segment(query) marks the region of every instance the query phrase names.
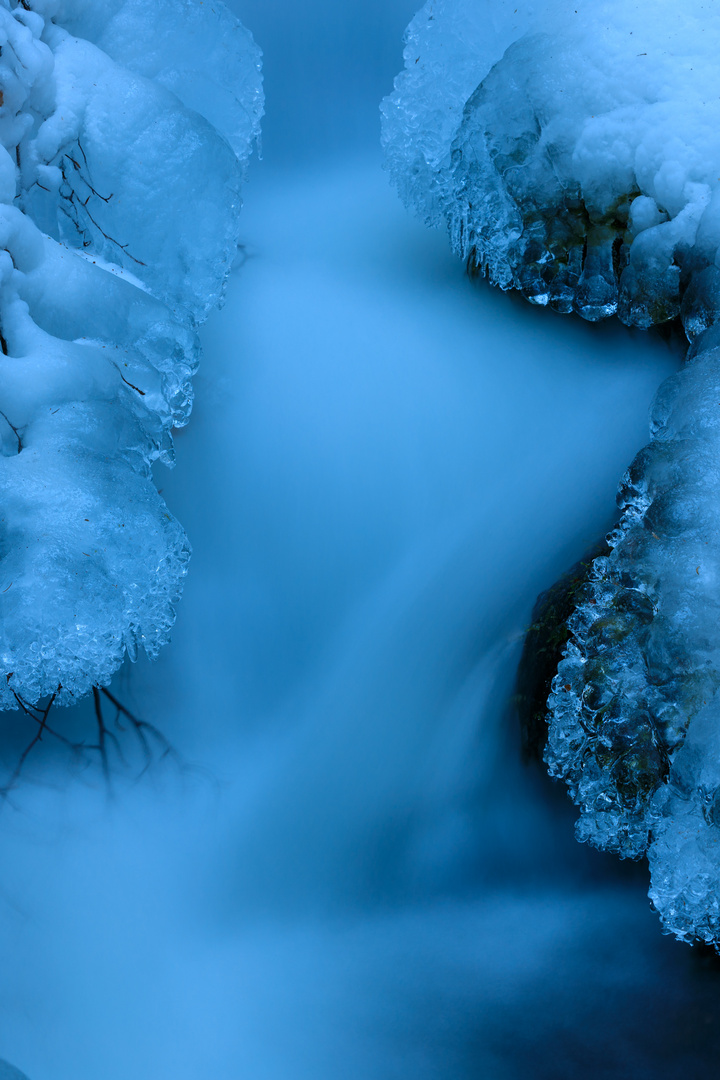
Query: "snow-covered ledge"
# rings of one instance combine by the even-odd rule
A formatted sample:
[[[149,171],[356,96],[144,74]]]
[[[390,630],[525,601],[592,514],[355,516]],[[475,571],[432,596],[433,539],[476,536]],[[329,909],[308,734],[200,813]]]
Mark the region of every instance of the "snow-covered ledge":
[[[187,422],[191,404],[191,378],[198,361],[197,327],[219,301],[237,250],[241,184],[262,114],[260,53],[249,34],[219,1],[204,5],[183,0],[0,0],[0,666],[0,708],[12,708],[52,695],[63,705],[109,680],[127,652],[133,658],[141,645],[151,657],[167,641],[189,556],[188,540],[155,489],[150,470],[154,460],[172,461],[171,428]]]
[[[531,302],[596,320],[615,314],[628,324],[646,327],[679,317],[691,344],[685,369],[662,386],[652,412],[652,439],[623,478],[619,498],[623,514],[608,555],[598,559],[570,623],[571,639],[553,684],[546,758],[551,774],[564,779],[581,811],[578,836],[627,857],[648,855],[652,871],[651,896],[667,929],[683,939],[720,943],[720,338],[720,71],[720,12],[708,3],[642,0],[638,2],[430,0],[408,28],[405,70],[383,106],[383,135],[389,168],[402,197],[431,224],[447,226],[455,251],[502,288],[518,288]]]

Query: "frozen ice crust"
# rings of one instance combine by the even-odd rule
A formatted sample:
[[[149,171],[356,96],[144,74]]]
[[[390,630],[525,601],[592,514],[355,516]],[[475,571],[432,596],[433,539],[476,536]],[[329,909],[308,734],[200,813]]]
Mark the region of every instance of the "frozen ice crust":
[[[157,492],[150,473],[154,461],[172,462],[171,428],[187,423],[192,399],[191,377],[198,363],[197,327],[220,298],[237,250],[241,186],[262,113],[260,55],[250,36],[220,3],[199,5],[192,0],[0,0],[0,515],[0,708],[10,708],[55,694],[57,703],[70,704],[95,685],[105,685],[127,653],[133,659],[141,646],[151,658],[168,639],[190,554],[187,538]]]
[[[517,288],[532,302],[595,321],[616,314],[627,324],[646,327],[680,317],[691,346],[684,369],[662,386],[652,410],[651,441],[638,455],[619,486],[620,523],[608,538],[611,553],[596,560],[568,625],[570,639],[552,686],[546,759],[551,775],[564,781],[580,810],[577,837],[627,858],[648,857],[652,873],[650,895],[667,931],[685,940],[720,944],[720,327],[720,68],[720,9],[715,2],[570,3],[487,0],[430,0],[408,28],[405,70],[382,109],[388,166],[402,196],[430,225],[446,224],[454,248],[475,272],[505,289]]]
[[[647,326],[681,316],[691,338],[715,321],[718,303],[720,218],[720,73],[716,60],[720,29],[720,12],[714,2],[585,2],[505,3],[501,0],[429,0],[408,29],[404,72],[398,77],[394,93],[383,103],[383,136],[389,169],[403,198],[431,224],[446,223],[454,249],[502,289],[517,288],[532,302],[597,320],[616,313],[627,324]]]

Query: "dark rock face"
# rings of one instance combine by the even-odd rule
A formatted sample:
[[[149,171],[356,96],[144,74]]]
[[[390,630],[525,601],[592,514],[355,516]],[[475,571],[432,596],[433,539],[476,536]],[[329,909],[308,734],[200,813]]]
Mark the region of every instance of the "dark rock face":
[[[528,629],[517,677],[515,700],[520,721],[523,757],[527,761],[542,761],[548,737],[548,719],[547,704],[555,675],[570,636],[568,622],[576,606],[579,594],[586,585],[592,572],[593,560],[611,551],[604,539],[597,544],[550,588],[539,596],[533,609],[531,625]]]

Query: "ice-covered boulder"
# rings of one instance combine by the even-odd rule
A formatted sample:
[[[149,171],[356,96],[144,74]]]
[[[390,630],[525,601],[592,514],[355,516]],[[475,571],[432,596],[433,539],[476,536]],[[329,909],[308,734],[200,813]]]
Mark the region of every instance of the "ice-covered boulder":
[[[446,224],[456,251],[502,288],[519,288],[531,301],[595,320],[617,313],[627,323],[646,327],[680,316],[691,346],[684,370],[663,384],[652,410],[652,439],[624,476],[618,497],[623,516],[609,539],[610,554],[597,559],[569,624],[570,640],[553,683],[546,760],[552,775],[564,780],[580,810],[578,837],[627,857],[648,856],[652,872],[651,895],[667,929],[683,939],[720,943],[720,327],[720,66],[720,8],[706,2],[546,0],[532,4],[486,0],[430,0],[408,29],[405,70],[383,107],[385,147],[391,172],[402,195],[430,224]]]
[[[553,683],[546,757],[551,774],[564,780],[582,813],[577,828],[579,838],[632,858],[648,853],[652,872],[651,896],[667,927],[681,938],[720,942],[720,348],[710,339],[660,390],[652,411],[653,441],[639,454],[622,480],[619,497],[623,512],[618,528],[610,535],[611,553],[594,561],[590,579],[569,622],[570,642]]]
[[[155,489],[150,470],[154,460],[172,461],[171,428],[187,422],[198,355],[197,327],[220,298],[237,250],[241,185],[262,112],[259,52],[248,33],[219,1],[202,5],[187,0],[0,0],[0,493],[0,708],[53,695],[63,704],[108,681],[127,652],[133,658],[141,645],[151,657],[168,638],[189,556],[188,540]]]
[[[533,302],[596,320],[615,312],[628,324],[647,326],[681,315],[691,337],[716,320],[720,274],[716,261],[720,239],[720,70],[715,60],[720,34],[720,9],[703,2],[588,0],[498,3],[494,0],[429,0],[408,29],[404,71],[396,81],[395,91],[383,104],[383,136],[390,172],[403,198],[431,224],[447,224],[454,249],[501,288],[518,288]]]

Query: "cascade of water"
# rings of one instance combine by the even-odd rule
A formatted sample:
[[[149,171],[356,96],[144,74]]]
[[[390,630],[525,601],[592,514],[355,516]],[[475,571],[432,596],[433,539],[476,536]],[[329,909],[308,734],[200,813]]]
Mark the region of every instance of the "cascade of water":
[[[718,1054],[717,991],[691,952],[658,937],[656,921],[642,903],[643,881],[572,841],[569,814],[520,763],[514,721],[506,709],[531,600],[608,527],[615,479],[645,437],[647,399],[676,365],[670,352],[617,326],[572,323],[469,284],[440,237],[409,221],[385,184],[374,150],[377,99],[392,76],[392,51],[415,0],[270,4],[265,0],[240,0],[234,5],[265,47],[269,110],[265,166],[254,174],[244,220],[247,263],[230,285],[225,308],[206,327],[194,422],[177,441],[181,468],[164,480],[163,496],[185,524],[196,549],[184,609],[171,646],[152,668],[141,661],[121,691],[203,769],[149,776],[135,787],[118,786],[110,807],[94,771],[68,788],[65,768],[38,757],[0,828],[0,1051],[36,1080],[206,1080],[412,1080],[664,1078],[695,1074]],[[301,171],[296,157],[323,162],[323,169]]]
[[[607,525],[613,479],[642,437],[646,399],[674,359],[617,328],[560,324],[489,290],[478,296],[437,237],[407,219],[374,159],[339,163],[319,176],[283,169],[251,183],[244,213],[250,257],[204,337],[207,375],[198,377],[195,417],[177,444],[179,463],[162,492],[194,541],[194,565],[173,643],[154,665],[138,665],[121,695],[166,732],[190,761],[202,763],[218,781],[218,793],[200,777],[120,789],[109,811],[92,775],[70,788],[37,758],[16,798],[24,813],[4,817],[0,843],[5,903],[0,942],[5,997],[2,1052],[36,1080],[154,1079],[170,1068],[177,1080],[249,1074],[262,1080],[462,1076],[493,1065],[509,1029],[525,1032],[513,1067],[521,1075],[571,983],[593,1033],[609,1014],[582,976],[594,938],[606,951],[597,984],[608,988],[621,969],[632,983],[653,946],[654,925],[638,902],[643,887],[604,882],[588,894],[571,836],[559,843],[557,819],[520,766],[507,702],[532,598]],[[527,999],[558,962],[558,948],[567,958],[552,1004],[528,1026]],[[448,1014],[459,1027],[456,1038],[444,1030]],[[45,775],[58,790],[30,786]],[[658,1010],[681,1007],[672,995]]]

